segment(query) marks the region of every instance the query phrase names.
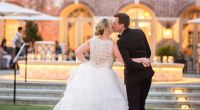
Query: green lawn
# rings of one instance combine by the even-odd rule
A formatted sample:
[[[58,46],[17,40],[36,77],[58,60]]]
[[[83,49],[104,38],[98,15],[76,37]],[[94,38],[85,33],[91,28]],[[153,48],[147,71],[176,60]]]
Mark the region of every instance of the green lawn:
[[[5,104],[0,104],[0,110],[52,110],[53,108],[49,106],[43,106],[29,105],[13,105],[9,104],[11,105]]]
[[[43,106],[29,105],[20,105],[6,104],[0,104],[0,110],[52,110],[53,108],[54,107],[47,106]],[[146,109],[149,110],[154,110],[152,109]]]

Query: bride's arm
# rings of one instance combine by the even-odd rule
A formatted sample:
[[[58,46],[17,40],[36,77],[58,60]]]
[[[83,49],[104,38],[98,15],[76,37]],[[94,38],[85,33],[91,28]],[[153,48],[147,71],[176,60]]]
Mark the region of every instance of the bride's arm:
[[[89,51],[90,49],[90,45],[89,47],[90,41],[89,39],[88,41],[87,41],[79,47],[77,48],[75,52],[76,56],[81,63],[83,63],[87,61],[84,56],[84,53]]]
[[[149,58],[132,58],[132,61],[139,63],[144,63],[142,64],[146,67],[149,67],[151,64],[151,62]]]
[[[119,50],[116,42],[113,42],[113,51],[115,56],[117,60],[118,61],[124,64],[124,63],[123,59]]]
[[[132,61],[139,63],[146,63],[144,62],[148,59],[144,57],[145,58],[132,58],[131,57]]]
[[[113,51],[115,56],[118,61],[124,64],[124,63],[123,59],[119,50],[116,42],[113,42]],[[145,58],[132,58],[133,63],[134,62],[141,63],[146,67],[148,67],[151,63],[149,59]]]

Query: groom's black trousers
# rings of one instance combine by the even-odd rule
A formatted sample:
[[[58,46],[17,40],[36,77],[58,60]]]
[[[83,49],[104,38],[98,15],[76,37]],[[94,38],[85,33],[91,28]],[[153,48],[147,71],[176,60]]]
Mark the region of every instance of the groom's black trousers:
[[[133,80],[137,78],[133,78],[133,79],[130,77],[134,77],[133,74],[129,73],[125,73],[125,81],[127,93],[129,106],[129,110],[145,110],[145,101],[147,97],[151,84],[152,80],[152,77],[145,78],[144,80],[140,81],[138,81],[140,82]]]

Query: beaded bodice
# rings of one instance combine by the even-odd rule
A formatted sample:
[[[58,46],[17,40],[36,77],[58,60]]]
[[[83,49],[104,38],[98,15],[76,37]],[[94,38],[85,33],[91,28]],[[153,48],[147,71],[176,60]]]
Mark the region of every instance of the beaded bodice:
[[[102,40],[99,38],[95,37],[91,39],[90,44],[90,62],[96,66],[99,67],[112,67],[114,57],[113,54],[113,47],[112,49],[113,41],[111,40]]]

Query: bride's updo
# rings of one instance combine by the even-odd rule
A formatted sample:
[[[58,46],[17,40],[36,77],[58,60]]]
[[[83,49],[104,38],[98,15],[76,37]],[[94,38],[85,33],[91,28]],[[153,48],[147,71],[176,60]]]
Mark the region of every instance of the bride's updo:
[[[96,24],[95,29],[95,35],[98,36],[103,34],[105,29],[109,27],[110,23],[110,21],[108,19],[104,18],[102,19]]]

